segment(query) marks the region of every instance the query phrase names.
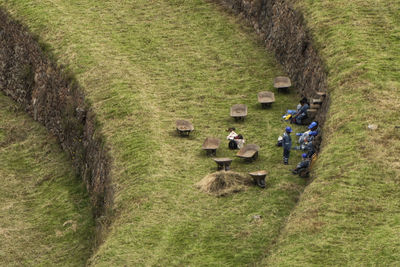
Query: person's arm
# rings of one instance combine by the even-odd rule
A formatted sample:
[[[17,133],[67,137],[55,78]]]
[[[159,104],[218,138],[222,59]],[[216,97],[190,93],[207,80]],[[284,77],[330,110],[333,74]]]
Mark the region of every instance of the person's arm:
[[[305,104],[301,106],[293,117],[297,117],[299,115],[303,113],[303,110],[306,104]]]
[[[306,104],[304,104],[301,110],[303,111],[300,113],[306,113],[309,108],[309,106],[306,102]]]
[[[233,139],[238,135],[233,131],[231,132],[230,133],[227,137],[228,140],[232,140]]]
[[[306,160],[299,163],[299,169],[302,168],[308,168],[309,164],[309,162],[310,161]]]

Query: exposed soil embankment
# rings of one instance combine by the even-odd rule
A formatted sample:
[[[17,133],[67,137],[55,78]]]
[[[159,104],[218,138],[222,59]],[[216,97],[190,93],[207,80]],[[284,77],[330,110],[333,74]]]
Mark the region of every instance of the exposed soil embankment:
[[[54,64],[43,52],[37,41],[28,31],[17,22],[11,19],[5,11],[0,10],[0,89],[7,95],[22,105],[25,110],[37,121],[41,123],[53,134],[57,137],[63,149],[68,152],[78,172],[82,177],[86,184],[91,197],[94,213],[97,220],[100,232],[102,228],[108,221],[108,214],[111,210],[113,201],[113,192],[109,175],[111,161],[102,136],[98,129],[95,115],[87,102],[82,91],[73,78],[69,76],[59,67]]]
[[[287,0],[213,0],[222,4],[241,16],[254,27],[258,35],[260,35],[265,42],[267,48],[273,50],[277,59],[283,66],[290,77],[294,86],[300,94],[305,96],[309,99],[318,98],[317,92],[326,92],[326,81],[327,75],[322,61],[318,54],[305,25],[302,14],[292,8],[290,4]],[[327,95],[324,100],[321,107],[318,112],[316,119],[323,125],[328,108],[329,102],[329,95]]]

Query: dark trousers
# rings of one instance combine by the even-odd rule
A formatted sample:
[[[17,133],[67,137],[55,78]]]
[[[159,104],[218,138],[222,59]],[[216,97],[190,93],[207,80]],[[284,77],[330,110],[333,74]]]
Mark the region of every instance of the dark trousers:
[[[290,149],[288,149],[284,148],[283,151],[283,157],[284,163],[288,163],[289,158],[290,154]]]
[[[295,118],[296,124],[302,125],[300,124],[302,124],[302,120],[306,119],[307,118],[307,114],[306,114],[302,113],[304,114],[300,114]]]

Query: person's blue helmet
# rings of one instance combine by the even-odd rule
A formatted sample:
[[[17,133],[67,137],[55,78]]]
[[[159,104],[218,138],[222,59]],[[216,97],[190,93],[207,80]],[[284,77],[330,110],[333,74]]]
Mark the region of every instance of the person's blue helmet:
[[[291,133],[292,132],[292,128],[289,126],[287,126],[285,130],[286,132]]]
[[[317,126],[317,124],[314,120],[308,127],[308,129],[311,129]]]
[[[307,153],[303,153],[302,156],[302,158],[307,158]]]
[[[318,132],[316,131],[312,131],[308,134],[311,136],[317,136],[318,134]]]

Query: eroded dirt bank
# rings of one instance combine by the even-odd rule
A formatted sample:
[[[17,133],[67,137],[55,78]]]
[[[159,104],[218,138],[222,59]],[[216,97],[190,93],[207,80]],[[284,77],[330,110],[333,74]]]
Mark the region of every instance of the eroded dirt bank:
[[[103,228],[108,222],[113,202],[113,192],[109,173],[111,161],[103,137],[98,128],[96,118],[82,91],[77,84],[73,77],[54,64],[43,52],[36,39],[20,24],[10,18],[6,11],[0,9],[0,89],[7,95],[22,105],[28,114],[41,123],[53,134],[57,137],[63,149],[68,152],[77,171],[82,177],[90,194],[93,211],[97,221],[98,229],[98,241],[100,241]]]

